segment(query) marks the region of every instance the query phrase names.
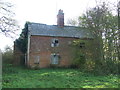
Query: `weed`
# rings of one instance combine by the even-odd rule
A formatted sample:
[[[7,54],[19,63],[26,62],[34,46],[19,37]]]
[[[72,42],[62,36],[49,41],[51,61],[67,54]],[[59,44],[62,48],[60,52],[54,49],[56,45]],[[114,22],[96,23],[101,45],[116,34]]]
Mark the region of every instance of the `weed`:
[[[3,88],[118,88],[118,77],[117,75],[99,76],[95,76],[89,73],[81,72],[82,71],[75,69],[65,68],[59,69],[61,68],[56,68],[52,69],[50,68],[35,70],[28,69],[21,67],[20,67],[7,66],[3,74]],[[9,69],[7,68],[9,67]]]

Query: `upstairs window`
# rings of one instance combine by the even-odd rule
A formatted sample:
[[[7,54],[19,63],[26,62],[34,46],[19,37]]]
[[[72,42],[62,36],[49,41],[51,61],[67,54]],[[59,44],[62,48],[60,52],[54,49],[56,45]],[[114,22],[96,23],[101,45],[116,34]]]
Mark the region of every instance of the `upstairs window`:
[[[79,47],[81,48],[85,48],[85,43],[80,43]]]
[[[56,53],[52,54],[51,55],[51,64],[58,64],[59,62],[59,54],[54,54]]]
[[[58,47],[59,46],[59,42],[58,39],[52,39],[51,46],[52,47]]]

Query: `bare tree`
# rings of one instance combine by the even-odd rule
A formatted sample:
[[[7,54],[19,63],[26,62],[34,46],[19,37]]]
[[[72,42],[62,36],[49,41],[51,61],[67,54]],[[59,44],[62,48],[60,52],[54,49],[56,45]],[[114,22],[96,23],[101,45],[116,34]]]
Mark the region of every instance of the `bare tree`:
[[[17,31],[19,28],[18,24],[17,26],[17,21],[13,18],[15,14],[15,13],[12,12],[13,5],[12,4],[8,2],[4,2],[3,0],[0,0],[0,33],[2,33],[6,36],[8,36],[12,37],[13,33],[14,35],[16,30]]]

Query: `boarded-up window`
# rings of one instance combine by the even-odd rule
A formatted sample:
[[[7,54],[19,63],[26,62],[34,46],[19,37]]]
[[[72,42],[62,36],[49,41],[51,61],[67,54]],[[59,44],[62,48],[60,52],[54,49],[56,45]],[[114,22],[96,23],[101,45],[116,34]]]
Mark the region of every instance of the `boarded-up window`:
[[[59,62],[59,54],[51,54],[51,64],[58,64]]]
[[[40,62],[40,56],[34,56],[34,64],[39,64]]]
[[[51,47],[55,47],[59,46],[59,42],[58,39],[52,39],[51,46]]]

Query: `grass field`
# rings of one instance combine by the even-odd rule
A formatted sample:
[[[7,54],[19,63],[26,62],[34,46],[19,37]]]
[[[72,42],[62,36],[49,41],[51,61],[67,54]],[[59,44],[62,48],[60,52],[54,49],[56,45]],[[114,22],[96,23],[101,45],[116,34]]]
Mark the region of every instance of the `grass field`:
[[[62,69],[58,68],[54,69],[46,69],[34,70],[28,69],[21,67],[10,67],[2,70],[6,70],[3,73],[3,78],[2,87],[5,88],[118,88],[118,77],[114,75],[102,76],[96,76],[89,74],[78,71],[80,70],[74,69]]]

